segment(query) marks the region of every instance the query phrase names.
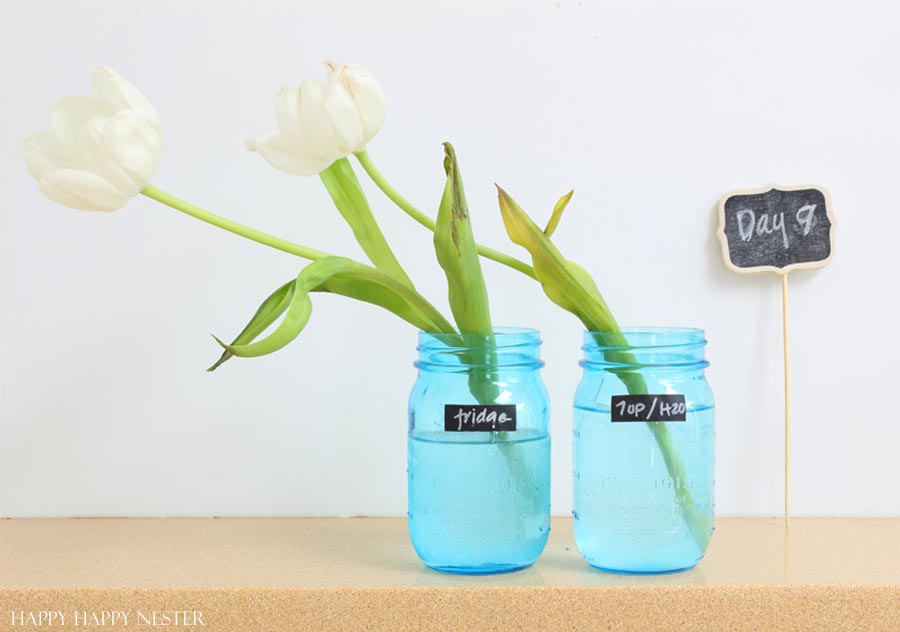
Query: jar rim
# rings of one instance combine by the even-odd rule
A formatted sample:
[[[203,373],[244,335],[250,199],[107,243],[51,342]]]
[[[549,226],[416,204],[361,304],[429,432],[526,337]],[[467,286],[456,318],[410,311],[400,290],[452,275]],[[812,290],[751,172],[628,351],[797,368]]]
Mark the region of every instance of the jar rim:
[[[621,327],[619,332],[606,332],[584,331],[584,350],[595,349],[657,349],[706,344],[705,331],[699,328],[685,327],[634,326]]]
[[[542,344],[539,330],[533,328],[515,327],[507,327],[494,327],[493,336],[478,334],[450,334],[434,333],[423,331],[418,331],[419,348],[426,348],[433,344],[458,349],[471,348],[482,348],[487,345],[500,349],[525,345],[532,346]]]

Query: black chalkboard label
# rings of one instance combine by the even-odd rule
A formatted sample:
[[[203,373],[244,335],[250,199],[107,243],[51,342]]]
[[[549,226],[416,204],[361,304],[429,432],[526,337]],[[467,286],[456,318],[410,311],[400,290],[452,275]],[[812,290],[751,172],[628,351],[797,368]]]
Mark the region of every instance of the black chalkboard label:
[[[611,397],[611,422],[677,422],[686,420],[686,407],[684,394],[662,394],[660,395],[617,395]]]
[[[447,404],[444,408],[444,430],[452,432],[516,431],[516,405],[465,405]]]
[[[790,269],[820,267],[830,260],[832,253],[832,233],[834,222],[828,194],[822,187],[774,187],[757,190],[732,192],[723,197],[719,205],[719,236],[725,261],[734,270],[740,272],[772,271],[784,274]]]

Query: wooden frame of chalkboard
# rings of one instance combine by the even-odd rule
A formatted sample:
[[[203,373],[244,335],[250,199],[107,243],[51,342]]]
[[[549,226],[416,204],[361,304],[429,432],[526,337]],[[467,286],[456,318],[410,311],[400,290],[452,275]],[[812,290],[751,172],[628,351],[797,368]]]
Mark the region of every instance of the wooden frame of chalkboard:
[[[784,186],[773,183],[762,187],[730,191],[719,200],[718,209],[719,223],[716,234],[718,238],[724,262],[732,271],[743,274],[748,274],[766,272],[773,272],[780,275],[787,275],[791,270],[820,268],[828,264],[834,256],[834,229],[837,222],[832,210],[831,198],[828,192],[824,187],[817,185],[800,185]],[[731,258],[731,253],[726,232],[726,201],[736,196],[765,194],[775,190],[785,192],[811,190],[819,191],[824,196],[826,216],[830,224],[828,237],[830,248],[828,256],[819,260],[793,263],[780,267],[771,265],[749,266],[741,266],[735,265]]]

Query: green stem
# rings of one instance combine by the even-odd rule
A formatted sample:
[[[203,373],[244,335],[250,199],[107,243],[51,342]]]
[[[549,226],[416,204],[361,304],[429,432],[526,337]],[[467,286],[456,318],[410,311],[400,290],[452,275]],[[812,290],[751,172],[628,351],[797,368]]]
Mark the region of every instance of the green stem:
[[[399,279],[376,268],[357,262],[351,262],[350,272],[354,273],[356,278],[364,278],[388,289],[407,302],[422,319],[414,318],[404,315],[391,308],[390,304],[360,297],[349,288],[341,286],[325,288],[326,283],[320,288],[311,288],[311,290],[321,289],[376,304],[389,310],[416,326],[422,328],[432,328],[441,333],[452,334],[456,331],[437,309],[411,287],[406,278]],[[299,257],[312,260],[322,260],[333,255],[280,238],[233,221],[191,204],[165,192],[152,185],[147,185],[140,191],[143,195],[200,220],[251,240]],[[212,367],[214,369],[230,357],[230,351],[226,350],[226,354]]]
[[[673,481],[673,489],[676,499],[676,504],[682,508],[683,517],[694,540],[702,553],[708,544],[712,533],[712,526],[704,512],[701,511],[694,500],[690,491],[684,483],[686,479],[685,467],[665,423],[661,422],[646,422],[647,426],[658,446],[669,474]],[[613,371],[624,384],[630,395],[645,395],[650,393],[643,375],[627,370]],[[638,361],[632,353],[619,351],[606,351],[603,356],[609,361],[616,364],[637,365]],[[629,345],[623,335],[618,345],[625,346]],[[604,346],[611,344],[609,340],[597,343]]]
[[[375,267],[401,280],[411,287],[413,283],[396,258],[372,213],[369,204],[351,165],[347,158],[341,158],[319,174],[320,178],[336,207],[352,231],[356,240]]]
[[[435,221],[417,208],[400,194],[384,177],[377,169],[368,153],[364,150],[354,155],[371,179],[382,191],[385,195],[410,217],[433,232],[435,228]],[[512,268],[532,278],[536,278],[533,268],[526,263],[496,250],[477,244],[476,249],[479,255]]]
[[[467,378],[469,390],[480,405],[495,404],[500,393],[497,356],[494,336],[487,336],[484,347],[472,347],[460,355],[464,363],[470,365]],[[509,439],[509,431],[490,432],[491,442],[496,445],[506,464],[523,499],[532,506],[538,501],[540,490],[537,481],[537,475],[517,442]],[[460,346],[468,345],[463,335],[460,340]]]
[[[189,203],[163,191],[152,185],[147,185],[140,191],[143,195],[200,220],[246,238],[284,252],[306,259],[314,260],[329,256],[328,253],[311,248],[274,236],[220,216]]]

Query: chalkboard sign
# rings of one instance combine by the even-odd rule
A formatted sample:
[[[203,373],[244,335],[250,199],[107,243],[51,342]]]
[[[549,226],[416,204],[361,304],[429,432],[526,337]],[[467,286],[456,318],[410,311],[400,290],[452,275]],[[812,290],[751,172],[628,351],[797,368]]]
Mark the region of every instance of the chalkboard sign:
[[[444,408],[444,430],[450,432],[475,432],[516,431],[516,405],[465,405],[447,404]]]
[[[659,395],[617,395],[611,397],[611,422],[663,422],[686,421],[686,407],[684,395],[676,394],[661,394]]]
[[[825,188],[813,186],[783,187],[775,185],[754,190],[734,191],[724,196],[719,203],[719,224],[718,235],[726,264],[734,271],[745,273],[769,271],[785,274],[791,269],[820,267],[828,263],[833,253],[832,236],[835,220],[832,214],[829,196]]]

